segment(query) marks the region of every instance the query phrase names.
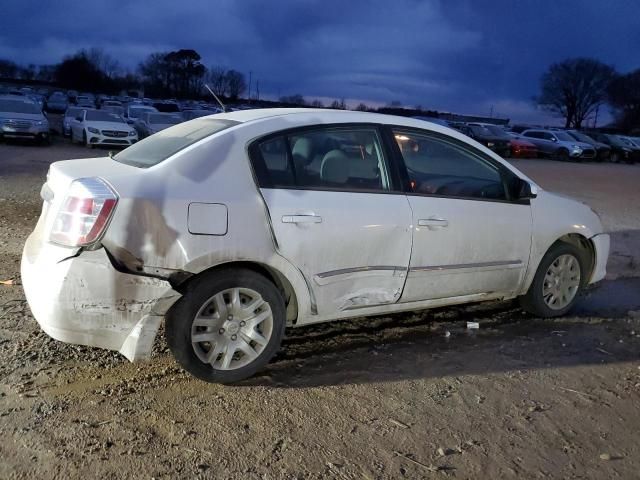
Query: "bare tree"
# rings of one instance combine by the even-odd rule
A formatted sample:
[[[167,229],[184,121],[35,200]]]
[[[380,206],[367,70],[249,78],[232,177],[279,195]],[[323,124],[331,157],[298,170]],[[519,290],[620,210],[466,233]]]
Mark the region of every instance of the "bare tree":
[[[226,96],[228,89],[228,83],[225,69],[221,67],[217,66],[213,66],[209,68],[208,79],[210,87],[217,96],[221,97]]]
[[[581,128],[582,124],[605,100],[607,89],[615,74],[613,67],[602,63],[597,60],[588,58],[575,58],[551,65],[541,79],[541,94],[535,101],[544,108],[557,115],[564,117],[565,121],[565,127]]]
[[[244,75],[236,70],[230,70],[226,72],[227,82],[227,91],[228,95],[231,99],[235,100],[246,91],[247,87]]]
[[[310,104],[311,107],[318,108],[324,108],[324,106],[323,102],[317,99],[314,99]]]
[[[344,110],[348,107],[346,107],[345,99],[343,98],[339,100],[337,99],[335,100],[331,103],[330,108],[335,109],[339,109]]]
[[[304,95],[299,94],[295,94],[293,95],[280,97],[280,102],[288,104],[297,105],[303,106],[306,105],[306,101],[303,96]]]
[[[365,104],[363,103],[361,103],[357,105],[355,109],[357,111],[369,111],[369,107]]]
[[[630,130],[634,127],[637,129],[640,128],[640,68],[627,74],[618,76],[610,83],[608,91],[608,99],[610,104],[616,109],[618,122],[621,127]]]

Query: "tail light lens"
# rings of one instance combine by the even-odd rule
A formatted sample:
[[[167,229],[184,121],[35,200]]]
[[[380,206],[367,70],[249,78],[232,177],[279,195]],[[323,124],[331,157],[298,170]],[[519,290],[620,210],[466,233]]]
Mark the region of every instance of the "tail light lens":
[[[93,244],[102,236],[117,204],[118,200],[117,195],[105,181],[99,178],[83,178],[73,181],[70,187],[54,222],[50,236],[51,241],[60,245],[74,247],[87,246]]]

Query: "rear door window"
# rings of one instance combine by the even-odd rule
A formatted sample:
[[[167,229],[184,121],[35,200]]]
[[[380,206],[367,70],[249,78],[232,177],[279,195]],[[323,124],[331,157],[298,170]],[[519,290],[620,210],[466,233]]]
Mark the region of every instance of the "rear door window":
[[[376,127],[330,127],[286,134],[259,142],[252,147],[251,159],[260,186],[264,188],[291,188],[350,191],[387,191],[392,189],[389,167],[377,128]]]

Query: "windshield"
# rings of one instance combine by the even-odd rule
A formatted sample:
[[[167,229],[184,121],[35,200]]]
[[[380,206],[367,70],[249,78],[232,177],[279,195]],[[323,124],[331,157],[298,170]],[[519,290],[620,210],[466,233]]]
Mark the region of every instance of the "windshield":
[[[615,135],[606,135],[606,138],[614,145],[622,147],[626,146],[628,145],[624,143],[621,138]]]
[[[116,114],[120,116],[124,115],[124,109],[122,106],[108,105],[107,106],[103,106],[102,109],[103,111]]]
[[[31,102],[27,102],[19,100],[0,100],[0,112],[5,112],[27,114],[37,114],[41,112],[40,107],[36,104]]]
[[[182,119],[173,115],[149,114],[148,117],[148,122],[152,124],[170,124],[174,125],[182,122]]]
[[[471,125],[470,127],[473,132],[475,135],[486,136],[493,136],[492,132],[485,127],[476,125]]]
[[[135,107],[137,108],[129,108],[128,113],[129,117],[138,118],[142,115],[147,112],[156,112],[155,108],[154,108]]]
[[[507,136],[506,132],[501,128],[499,126],[493,125],[489,125],[485,126],[485,128],[490,131],[493,135],[499,137],[503,137]]]
[[[593,139],[592,139],[586,135],[579,132],[571,131],[573,132],[568,132],[570,136],[574,137],[577,140],[582,142],[589,143],[593,142]]]
[[[238,122],[226,120],[198,119],[187,123],[182,123],[166,129],[147,138],[125,149],[113,157],[116,161],[141,168],[147,168],[158,164],[187,147],[209,136],[238,124]]]
[[[104,111],[91,110],[87,110],[86,117],[86,121],[95,121],[114,122],[121,123],[123,122],[122,118],[115,114]]]
[[[68,117],[76,117],[80,115],[84,109],[75,107],[69,107],[65,112],[65,116]]]
[[[573,142],[576,140],[567,133],[562,131],[554,131],[553,133],[557,138],[557,139],[561,141],[566,141]]]
[[[625,145],[635,147],[637,146],[631,139],[624,137],[619,137],[620,139]]]

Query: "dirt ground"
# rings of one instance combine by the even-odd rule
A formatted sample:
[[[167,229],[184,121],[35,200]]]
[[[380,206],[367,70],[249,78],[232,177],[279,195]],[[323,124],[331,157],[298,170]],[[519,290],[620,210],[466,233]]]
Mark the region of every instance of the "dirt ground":
[[[40,207],[39,191],[51,161],[106,154],[56,139],[51,147],[0,144],[0,280],[13,279],[17,285],[0,285],[0,368],[0,478],[306,478],[474,478],[622,478],[639,478],[640,466],[640,165],[582,164],[534,160],[517,160],[516,165],[546,188],[585,200],[600,214],[613,242],[608,279],[583,295],[572,317],[545,321],[525,315],[514,303],[452,308],[334,323],[289,331],[281,352],[265,372],[239,386],[209,385],[189,377],[176,366],[160,336],[151,363],[131,364],[117,353],[55,342],[42,333],[27,308],[19,282],[19,262],[22,245],[38,218]],[[467,330],[466,321],[479,321],[480,330]]]

